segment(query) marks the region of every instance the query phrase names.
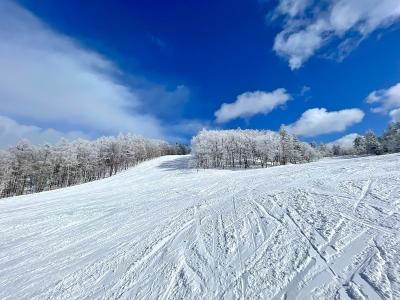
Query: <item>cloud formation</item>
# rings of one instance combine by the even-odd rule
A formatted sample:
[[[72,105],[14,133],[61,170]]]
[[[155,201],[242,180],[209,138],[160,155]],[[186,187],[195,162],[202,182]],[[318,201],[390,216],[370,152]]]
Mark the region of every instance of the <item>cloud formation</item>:
[[[145,111],[146,102],[143,96],[156,94],[160,97],[184,97],[186,92],[185,87],[178,87],[176,93],[165,91],[160,87],[147,82],[143,85],[144,89],[133,90],[120,80],[122,73],[112,62],[95,52],[84,48],[73,40],[52,30],[29,12],[11,1],[3,0],[0,4],[0,39],[4,42],[0,42],[0,114],[8,116],[15,120],[29,120],[34,124],[55,124],[60,125],[64,128],[81,128],[88,132],[96,131],[105,134],[114,134],[128,131],[150,137],[165,137],[164,127],[160,120],[153,114]]]
[[[305,10],[312,2],[312,0],[281,0],[278,5],[276,11],[275,15],[286,15],[290,17],[295,17],[303,14]]]
[[[400,121],[400,83],[397,84],[387,89],[383,89],[374,91],[370,93],[366,99],[367,103],[374,105],[376,105],[370,110],[376,113],[380,113],[387,114],[392,118],[392,121]]]
[[[75,139],[79,137],[86,137],[83,133],[78,131],[74,132],[70,132],[64,133],[51,128],[43,129],[37,126],[32,126],[20,124],[17,122],[9,118],[4,116],[0,116],[0,149],[4,148],[9,147],[18,143],[22,139],[26,139],[35,144],[55,143],[59,141],[62,137],[69,139]]]
[[[278,14],[283,17],[284,23],[283,30],[276,36],[273,48],[277,54],[287,59],[292,70],[299,68],[322,47],[326,45],[335,39],[339,41],[338,52],[337,56],[342,57],[357,47],[360,41],[377,29],[387,27],[400,20],[400,1],[396,0],[334,0],[329,2],[321,1],[314,5],[310,5],[314,2],[310,0],[281,0],[275,12],[275,18]]]
[[[391,121],[394,122],[400,122],[400,108],[392,110],[391,110],[389,114],[391,117]]]
[[[339,145],[342,149],[349,149],[353,148],[354,142],[355,139],[360,136],[359,134],[355,133],[350,133],[352,134],[348,134],[336,140],[329,143],[327,144],[331,146],[335,145]]]
[[[364,114],[361,110],[355,108],[329,112],[324,108],[314,108],[308,110],[303,113],[299,120],[294,123],[287,126],[288,131],[299,136],[310,137],[318,136],[319,135],[337,132],[341,132],[353,125],[362,121]]]
[[[285,89],[281,88],[275,90],[271,92],[257,91],[253,92],[246,92],[238,96],[237,97],[235,102],[231,103],[223,103],[219,109],[215,112],[216,122],[219,123],[225,123],[231,120],[238,118],[249,118],[257,114],[267,114],[277,107],[284,104],[292,97],[287,93]]]

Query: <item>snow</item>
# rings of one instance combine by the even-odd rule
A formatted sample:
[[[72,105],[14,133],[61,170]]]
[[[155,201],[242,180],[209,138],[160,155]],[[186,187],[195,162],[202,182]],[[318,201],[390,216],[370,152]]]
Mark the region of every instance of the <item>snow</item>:
[[[197,170],[188,168],[191,156],[167,156],[146,162],[110,178],[67,188],[36,194],[0,199],[0,299],[238,299],[331,299],[335,297],[339,299],[400,299],[400,154],[358,158],[325,159],[314,163],[247,170]]]

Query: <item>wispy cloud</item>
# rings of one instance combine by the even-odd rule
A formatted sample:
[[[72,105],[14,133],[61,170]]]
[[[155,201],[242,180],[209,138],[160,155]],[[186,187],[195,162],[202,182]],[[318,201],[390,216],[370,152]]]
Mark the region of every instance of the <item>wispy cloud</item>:
[[[300,92],[300,96],[304,96],[305,95],[311,91],[311,88],[310,87],[305,85],[306,86],[303,86]]]
[[[0,4],[0,39],[3,41],[0,46],[0,114],[10,117],[15,120],[26,119],[43,124],[50,124],[65,125],[65,128],[81,128],[88,131],[96,131],[109,134],[128,131],[151,137],[163,137],[167,135],[161,120],[148,110],[143,109],[146,105],[146,94],[143,89],[136,90],[125,84],[119,79],[123,74],[112,62],[94,51],[85,48],[72,39],[54,31],[29,12],[15,3],[7,0],[2,0]],[[159,98],[166,97],[172,98],[177,95],[164,90],[156,85],[148,82],[143,86],[149,89],[148,93],[157,94]],[[187,92],[184,87],[177,87],[178,97],[184,97]]]
[[[276,15],[286,15],[290,17],[295,17],[301,15],[305,12],[306,8],[310,6],[311,5],[313,1],[311,0],[280,0],[278,6],[276,10]]]
[[[364,38],[377,29],[387,27],[400,20],[400,2],[397,0],[335,0],[328,2],[324,1],[320,1],[315,5],[310,5],[313,1],[301,0],[281,0],[276,10],[275,15],[283,16],[283,30],[275,37],[274,48],[277,54],[288,60],[291,69],[298,69],[322,47],[328,44],[334,39],[341,41],[336,58],[341,59],[355,48],[361,41]]]
[[[21,124],[9,118],[4,116],[0,116],[0,149],[8,147],[14,145],[22,139],[26,139],[35,144],[55,143],[59,141],[62,137],[69,139],[74,139],[80,137],[87,137],[84,133],[77,131],[65,132],[61,132],[57,130],[50,128],[43,129],[37,126],[27,125]]]
[[[271,92],[260,91],[248,92],[239,95],[233,103],[223,103],[219,109],[215,112],[216,122],[219,123],[225,123],[231,120],[238,118],[248,118],[253,116],[257,114],[267,114],[277,107],[284,104],[292,97],[287,93],[285,89],[281,88]]]
[[[153,43],[160,48],[163,49],[167,48],[167,44],[161,39],[157,37],[152,35],[151,37],[150,35],[150,39],[152,43]]]

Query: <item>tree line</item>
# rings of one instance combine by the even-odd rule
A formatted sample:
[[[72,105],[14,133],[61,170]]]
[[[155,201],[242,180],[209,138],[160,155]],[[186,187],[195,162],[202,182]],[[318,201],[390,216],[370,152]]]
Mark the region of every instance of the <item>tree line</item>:
[[[290,163],[294,164],[313,161],[320,157],[320,153],[313,145],[302,142],[294,135],[289,133],[283,125],[279,132],[275,132],[266,130],[244,130],[240,129],[230,130],[203,130],[191,140],[192,154],[196,168],[240,168],[263,167],[283,165]]]
[[[27,140],[22,140],[16,145],[6,150],[0,151],[0,196],[4,197],[44,191],[91,181],[111,176],[119,172],[146,160],[165,155],[174,154],[186,154],[190,151],[187,146],[182,144],[170,145],[164,141],[153,139],[147,139],[134,135],[128,134],[115,137],[102,137],[93,141],[81,139],[70,141],[63,139],[57,144],[53,145],[48,144],[39,146],[30,144]]]
[[[331,149],[327,149],[326,156],[333,155],[344,155],[348,154],[365,155],[379,155],[383,154],[400,152],[400,122],[394,122],[389,124],[381,136],[377,136],[372,130],[368,130],[365,134],[357,137],[354,140],[352,147],[345,148],[334,144]]]
[[[181,144],[171,145],[161,140],[149,139],[134,135],[128,134],[115,137],[102,137],[93,141],[81,139],[70,141],[63,139],[58,144],[33,145],[24,140],[6,150],[0,150],[0,197],[5,197],[43,191],[87,182],[111,176],[143,161],[160,156],[172,154],[187,154],[191,151],[188,146]],[[262,167],[309,162],[325,156],[345,155],[349,154],[358,155],[378,155],[388,153],[400,152],[400,122],[390,123],[382,135],[377,137],[372,131],[368,131],[362,136],[356,137],[351,148],[344,148],[339,145],[328,145],[302,142],[294,135],[290,134],[283,125],[279,132],[264,130],[202,130],[191,141],[192,152],[196,168],[241,168]]]

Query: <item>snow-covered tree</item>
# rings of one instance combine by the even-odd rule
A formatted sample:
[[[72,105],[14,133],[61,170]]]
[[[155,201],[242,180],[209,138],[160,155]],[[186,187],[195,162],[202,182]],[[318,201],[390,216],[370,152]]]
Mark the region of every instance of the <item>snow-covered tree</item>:
[[[311,161],[319,157],[319,152],[308,144],[300,142],[296,137],[289,133],[282,126],[280,133],[270,131],[248,130],[243,130],[239,129],[233,130],[203,130],[196,135],[192,140],[192,152],[197,168],[248,168],[256,166],[266,167],[280,164],[293,163],[298,163]]]
[[[367,154],[373,154],[377,155],[382,154],[383,150],[382,146],[380,142],[374,133],[370,130],[366,132],[365,137],[365,149]]]
[[[396,152],[400,152],[400,122],[395,122],[397,123],[390,123],[386,130],[385,131],[382,137],[383,151],[391,153]]]
[[[128,168],[142,161],[167,154],[186,154],[188,150],[179,145],[179,152],[176,145],[172,146],[161,140],[145,139],[139,136],[129,134],[116,137],[103,137],[93,141],[89,141],[81,139],[70,141],[63,139],[58,143],[54,145],[33,146],[26,140],[21,141],[15,146],[5,151],[0,151],[0,196],[9,196],[35,192],[73,185],[98,179],[113,175],[117,172]]]
[[[357,154],[365,154],[366,152],[366,144],[365,137],[361,136],[354,138],[354,148]]]
[[[359,136],[354,139],[353,146],[352,148],[338,148],[336,144],[331,147],[334,155],[359,154],[359,155],[363,154],[378,155],[388,153],[400,152],[400,122],[396,122],[394,123],[390,123],[386,129],[381,137],[376,136],[376,134],[371,130],[367,131],[364,136]],[[322,153],[325,151],[321,151]]]

